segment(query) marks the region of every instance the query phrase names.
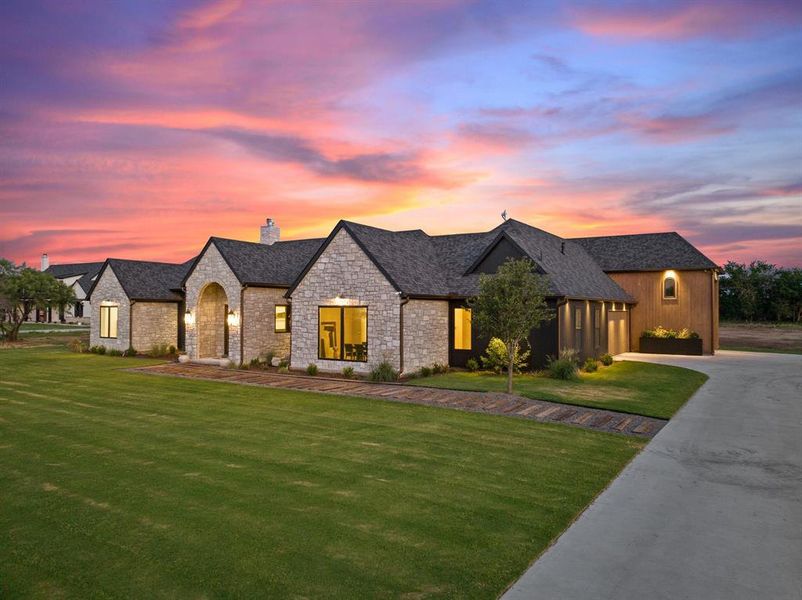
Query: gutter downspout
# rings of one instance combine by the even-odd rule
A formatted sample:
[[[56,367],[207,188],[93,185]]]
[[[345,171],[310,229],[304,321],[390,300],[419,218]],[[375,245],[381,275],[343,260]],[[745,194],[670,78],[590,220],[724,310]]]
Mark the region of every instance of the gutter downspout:
[[[399,344],[400,364],[399,373],[404,373],[404,333],[403,335],[404,327],[404,307],[409,301],[409,297],[402,296],[400,304],[400,317],[399,324],[400,322],[399,335]]]
[[[240,313],[239,326],[240,348],[240,365],[244,364],[244,325],[245,321],[244,306],[244,294],[247,284],[241,285],[240,296]]]

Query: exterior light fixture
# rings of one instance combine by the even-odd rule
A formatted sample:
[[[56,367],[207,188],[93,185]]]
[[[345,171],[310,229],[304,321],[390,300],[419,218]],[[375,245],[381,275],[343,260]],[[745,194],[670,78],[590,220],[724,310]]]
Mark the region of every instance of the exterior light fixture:
[[[227,323],[230,327],[234,327],[239,325],[239,315],[232,310],[229,310],[227,317]]]
[[[339,306],[343,306],[349,303],[346,299],[344,299],[339,293],[334,299],[334,301],[335,305]]]
[[[184,321],[186,325],[190,326],[194,325],[195,321],[195,317],[193,313],[188,309],[187,309],[184,315]]]

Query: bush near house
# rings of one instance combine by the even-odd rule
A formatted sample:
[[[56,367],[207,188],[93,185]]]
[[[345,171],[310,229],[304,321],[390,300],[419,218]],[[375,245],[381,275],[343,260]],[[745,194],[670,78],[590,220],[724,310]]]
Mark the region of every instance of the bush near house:
[[[479,363],[473,358],[471,358],[466,361],[466,369],[470,372],[474,372],[478,370],[479,368]]]
[[[432,376],[432,368],[428,366],[422,366],[419,370],[419,376],[423,378],[429,377]]]
[[[552,378],[563,380],[570,380],[576,378],[578,369],[578,354],[576,350],[572,349],[564,349],[560,354],[559,358],[549,357],[547,367],[547,371]]]
[[[507,370],[509,365],[509,357],[506,344],[500,338],[492,338],[488,344],[484,355],[480,358],[485,369],[490,370],[499,375]],[[530,354],[528,347],[528,342],[524,341],[521,346],[516,349],[513,360],[514,373],[521,373],[527,366]],[[526,345],[526,350],[522,347]]]
[[[600,358],[600,362],[605,366],[609,366],[613,364],[614,360],[612,355],[608,353],[604,353]]]
[[[318,373],[318,368],[316,364],[312,363],[311,363],[307,366],[306,370],[306,374],[310,376],[316,376]]]
[[[342,374],[344,378],[348,379],[352,379],[354,376],[354,368],[350,366],[349,366],[342,368]]]
[[[372,368],[369,375],[369,380],[376,382],[393,382],[398,380],[399,374],[388,361],[384,360]]]
[[[594,358],[588,357],[585,362],[583,366],[583,370],[588,373],[592,373],[597,371],[599,366],[599,362]]]

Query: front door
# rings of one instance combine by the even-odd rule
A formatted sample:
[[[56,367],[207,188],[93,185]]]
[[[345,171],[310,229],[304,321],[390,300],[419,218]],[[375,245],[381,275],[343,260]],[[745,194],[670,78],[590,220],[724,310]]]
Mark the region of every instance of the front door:
[[[608,353],[615,355],[628,351],[628,332],[627,319],[628,313],[624,311],[608,311]]]

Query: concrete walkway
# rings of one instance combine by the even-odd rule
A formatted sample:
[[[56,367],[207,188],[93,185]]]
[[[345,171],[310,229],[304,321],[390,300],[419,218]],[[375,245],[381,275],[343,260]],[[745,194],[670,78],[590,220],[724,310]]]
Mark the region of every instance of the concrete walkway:
[[[532,400],[518,396],[501,393],[490,393],[452,390],[399,384],[386,384],[319,376],[313,377],[259,370],[241,370],[194,363],[165,363],[154,366],[135,368],[129,370],[143,373],[219,381],[248,385],[290,389],[321,393],[366,397],[399,402],[427,405],[466,411],[522,418],[544,422],[555,422],[593,430],[610,432],[641,437],[652,437],[666,424],[666,420],[600,409],[590,408],[540,400]]]
[[[635,354],[623,355],[628,360],[643,360],[692,368],[709,374],[710,379],[596,501],[580,517],[503,597],[507,599],[633,599],[638,598],[728,600],[764,598],[776,600],[802,598],[802,356],[722,351],[713,357],[663,357]]]

